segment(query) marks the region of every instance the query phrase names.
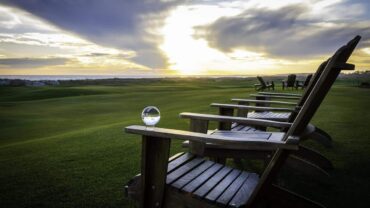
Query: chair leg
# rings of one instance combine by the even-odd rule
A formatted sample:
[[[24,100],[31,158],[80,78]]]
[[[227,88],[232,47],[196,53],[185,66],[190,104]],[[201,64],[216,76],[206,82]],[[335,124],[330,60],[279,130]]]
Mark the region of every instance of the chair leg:
[[[332,147],[332,139],[330,135],[321,129],[315,127],[315,131],[312,132],[308,137],[324,145],[325,147],[330,148]]]
[[[293,192],[273,184],[269,187],[269,191],[268,195],[270,202],[270,206],[274,208],[325,208],[325,206]]]
[[[301,145],[300,144],[299,149],[298,151],[291,152],[293,153],[291,154],[309,161],[318,166],[322,169],[326,171],[333,170],[333,166],[330,160],[328,159],[317,151]]]
[[[302,158],[298,157],[294,155],[290,155],[287,160],[286,163],[286,165],[290,168],[291,168],[295,169],[312,177],[320,177],[324,176],[325,177],[329,177],[330,175],[328,172],[317,165],[309,161]]]

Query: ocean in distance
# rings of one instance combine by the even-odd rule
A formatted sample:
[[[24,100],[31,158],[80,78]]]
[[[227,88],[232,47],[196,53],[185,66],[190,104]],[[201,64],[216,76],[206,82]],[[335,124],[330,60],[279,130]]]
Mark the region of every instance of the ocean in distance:
[[[140,79],[161,78],[245,78],[252,77],[254,76],[236,75],[229,76],[211,75],[191,75],[187,76],[183,75],[116,75],[62,75],[0,75],[0,79],[14,79],[29,80],[33,81],[48,80],[85,80],[89,79],[93,80],[98,79],[115,79],[113,78],[122,79]]]

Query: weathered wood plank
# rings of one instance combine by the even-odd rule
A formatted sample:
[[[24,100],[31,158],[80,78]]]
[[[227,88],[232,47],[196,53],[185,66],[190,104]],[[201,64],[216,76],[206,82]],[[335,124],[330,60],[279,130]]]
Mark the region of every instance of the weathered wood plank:
[[[214,162],[210,161],[206,161],[194,169],[190,172],[179,178],[173,183],[170,185],[178,189],[180,189],[182,188],[209,168],[213,165],[214,165]]]
[[[277,148],[290,149],[294,150],[299,148],[297,144],[289,144],[284,141],[282,142],[257,139],[233,138],[215,135],[211,135],[205,134],[186,131],[162,128],[151,128],[149,129],[145,126],[132,125],[125,128],[127,133],[139,134],[153,137],[153,139],[157,139],[168,138],[185,140],[217,144],[222,145],[236,145],[239,149],[254,150],[269,150],[267,149],[276,150]]]
[[[224,165],[218,164],[217,163],[213,165],[208,169],[204,172],[198,176],[185,186],[181,189],[181,190],[185,192],[192,193],[201,186],[205,183],[206,183],[209,178],[210,178],[220,170],[223,166]]]
[[[273,112],[269,111],[265,111],[263,112],[251,112],[248,114],[248,118],[254,119],[258,119],[269,120],[283,122],[288,122],[290,119],[291,113]]]
[[[168,174],[169,173],[181,166],[183,164],[191,160],[196,156],[189,153],[184,153],[186,154],[183,154],[179,157],[177,157],[169,162],[167,170],[168,170]]]
[[[242,172],[231,184],[217,199],[216,202],[221,205],[227,205],[235,195],[242,186],[249,176],[249,173],[245,172]]]
[[[283,96],[289,96],[298,97],[298,98],[302,97],[302,94],[292,93],[284,93],[268,92],[258,92],[258,94],[267,95]]]
[[[221,196],[228,188],[233,182],[241,173],[241,171],[236,169],[233,169],[227,176],[222,179],[222,181],[217,184],[204,198],[212,202],[215,202],[219,196]]]
[[[274,107],[269,107],[251,106],[241,105],[231,104],[213,103],[210,104],[211,107],[215,107],[231,109],[238,109],[251,110],[268,111],[282,111],[293,112],[296,110],[292,108]]]
[[[169,184],[173,183],[175,181],[187,173],[191,171],[199,165],[204,162],[205,159],[203,158],[195,158],[190,161],[186,163],[185,163],[180,167],[174,171],[167,175],[166,183]]]
[[[270,98],[286,99],[292,99],[297,100],[301,99],[299,97],[289,96],[280,96],[268,95],[254,94],[250,94],[250,96],[254,97],[258,98],[256,97],[263,98],[268,98],[272,99]]]
[[[206,114],[194,113],[182,112],[184,113],[180,113],[179,117],[181,118],[198,119],[203,120],[214,121],[223,122],[223,121],[227,122],[231,122],[253,126],[262,126],[269,127],[284,128],[288,128],[293,124],[286,122],[275,121],[267,120],[255,119],[240,117],[229,116],[225,116],[210,114]]]
[[[253,103],[268,104],[288,105],[293,105],[293,106],[297,105],[297,103],[291,102],[278,101],[262,100],[245,99],[236,98],[232,98],[234,99],[230,99],[232,100],[230,101],[237,102],[241,105],[244,105],[239,102]]]
[[[148,136],[142,136],[142,158],[141,167],[142,171],[141,175],[142,197],[141,207],[146,208],[150,208],[161,207],[162,205],[165,189],[165,183],[167,172],[167,165],[169,156],[170,140],[171,139],[155,138]]]
[[[214,175],[211,177],[205,178],[203,179],[207,181],[194,192],[192,193],[198,197],[203,198],[216,186],[233,170],[229,167],[225,166]]]
[[[258,174],[250,173],[249,176],[242,186],[237,192],[234,197],[233,197],[229,203],[229,206],[232,207],[239,207],[245,204],[249,199],[249,198],[254,190],[259,180]]]
[[[252,133],[236,131],[223,131],[219,130],[213,132],[212,135],[220,135],[220,136],[233,138],[240,139],[246,139],[246,140],[250,139],[254,139],[267,140],[270,138],[273,133],[263,132],[258,132]],[[280,142],[282,138],[284,134],[284,133],[274,133],[281,136],[280,140]]]

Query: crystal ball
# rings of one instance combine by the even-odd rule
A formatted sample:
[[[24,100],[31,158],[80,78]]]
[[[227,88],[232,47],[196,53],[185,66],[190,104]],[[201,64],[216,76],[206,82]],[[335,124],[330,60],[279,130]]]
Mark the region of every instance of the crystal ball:
[[[150,126],[154,126],[159,122],[160,118],[160,112],[158,108],[154,106],[147,106],[149,107],[145,107],[142,112],[142,119],[145,125]]]

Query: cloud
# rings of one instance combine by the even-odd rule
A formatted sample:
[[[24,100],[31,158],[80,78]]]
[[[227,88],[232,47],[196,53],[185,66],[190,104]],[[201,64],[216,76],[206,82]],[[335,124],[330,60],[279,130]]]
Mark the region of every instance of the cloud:
[[[31,1],[15,0],[3,0],[2,3],[20,8],[37,16],[65,30],[70,31],[88,40],[101,45],[126,50],[133,50],[137,52],[137,56],[132,58],[141,64],[155,68],[160,67],[165,67],[166,61],[164,57],[158,49],[157,46],[160,39],[153,27],[160,25],[167,11],[173,6],[177,5],[178,1],[134,0],[109,0],[105,1],[95,0],[67,0],[49,1],[35,0]]]
[[[35,68],[49,66],[63,65],[70,59],[62,58],[0,58],[0,68]]]
[[[336,49],[358,34],[363,36],[364,43],[360,47],[368,46],[368,41],[370,38],[370,21],[360,21],[356,22],[342,21],[324,21],[318,16],[312,17],[310,7],[306,5],[290,5],[274,10],[264,8],[262,9],[249,9],[236,16],[221,18],[209,25],[198,27],[196,37],[206,39],[211,47],[216,48],[225,52],[229,52],[235,49],[245,49],[253,51],[265,53],[272,57],[297,58],[318,56],[332,53]]]

